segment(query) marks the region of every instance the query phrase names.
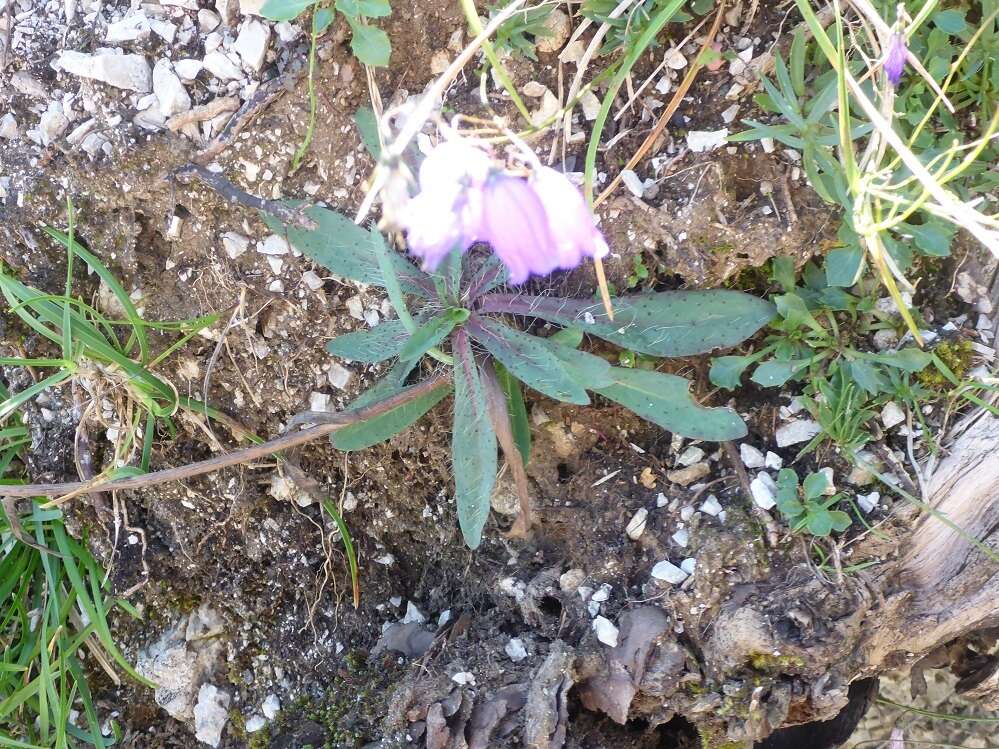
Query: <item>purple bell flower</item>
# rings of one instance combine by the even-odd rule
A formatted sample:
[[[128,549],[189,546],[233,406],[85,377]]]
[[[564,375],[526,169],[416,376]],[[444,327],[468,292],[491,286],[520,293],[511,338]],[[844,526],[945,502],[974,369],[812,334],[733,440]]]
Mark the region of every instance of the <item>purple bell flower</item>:
[[[893,86],[897,86],[901,80],[905,67],[907,56],[907,48],[905,36],[903,34],[896,32],[891,37],[883,66],[886,75]]]
[[[422,259],[423,269],[432,271],[457,247],[463,252],[474,242],[480,239],[479,233],[482,205],[482,188],[490,172],[491,161],[484,152],[462,141],[447,141],[436,147],[421,164],[419,179],[421,191],[408,202],[401,217],[401,223],[406,229],[410,251]]]
[[[557,258],[555,268],[570,269],[577,267],[585,256],[596,259],[605,257],[609,252],[609,248],[602,234],[595,224],[593,215],[579,189],[562,174],[548,167],[541,167],[533,174],[532,185],[544,206],[555,242],[554,248]]]
[[[409,201],[400,218],[407,235],[410,252],[422,259],[423,269],[433,271],[455,248],[463,252],[476,241],[488,242],[508,269],[510,284],[522,284],[532,275],[545,276],[557,269],[573,269],[585,258],[603,258],[609,249],[582,194],[565,176],[547,167],[538,166],[529,179],[493,169],[491,160],[483,151],[464,141],[456,140],[442,143],[429,154],[421,166],[419,178],[420,192]]]
[[[544,204],[535,190],[525,179],[500,173],[490,178],[483,193],[483,205],[481,238],[489,243],[508,269],[510,284],[522,284],[531,275],[546,275],[559,267],[555,241]]]

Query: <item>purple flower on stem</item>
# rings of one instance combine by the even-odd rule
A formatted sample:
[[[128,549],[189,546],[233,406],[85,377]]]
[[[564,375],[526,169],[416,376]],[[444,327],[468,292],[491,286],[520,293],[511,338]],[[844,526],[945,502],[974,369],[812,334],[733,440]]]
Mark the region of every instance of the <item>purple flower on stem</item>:
[[[547,275],[557,269],[576,268],[585,257],[603,258],[609,250],[580,191],[564,175],[540,165],[528,179],[493,169],[485,153],[464,141],[450,141],[440,145],[425,159],[420,171],[420,192],[408,202],[401,221],[407,230],[410,252],[422,258],[424,269],[433,270],[455,248],[463,252],[476,241],[488,242],[508,269],[510,283],[521,284],[532,275]]]
[[[905,36],[897,32],[892,34],[883,65],[885,73],[893,86],[897,86],[902,78],[907,58],[907,49]]]

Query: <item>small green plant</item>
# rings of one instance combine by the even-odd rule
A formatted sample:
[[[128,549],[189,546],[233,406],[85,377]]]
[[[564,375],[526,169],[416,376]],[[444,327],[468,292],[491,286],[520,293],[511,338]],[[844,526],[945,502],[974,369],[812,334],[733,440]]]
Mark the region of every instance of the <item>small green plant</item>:
[[[794,0],[815,40],[809,43],[800,29],[793,39],[788,62],[777,56],[775,81],[764,80],[765,92],[756,97],[760,107],[784,120],[777,125],[745,120],[750,129],[730,137],[731,142],[770,138],[800,152],[802,166],[813,188],[825,201],[843,207],[838,246],[827,255],[825,267],[828,284],[847,288],[858,281],[868,260],[898,306],[917,343],[923,343],[917,324],[903,303],[899,287],[912,290],[904,275],[913,263],[913,251],[936,257],[948,255],[956,227],[964,228],[994,252],[999,252],[999,237],[994,218],[980,211],[970,199],[995,187],[996,176],[990,167],[999,155],[994,135],[999,125],[999,107],[994,106],[999,81],[994,63],[997,42],[996,25],[999,8],[986,6],[977,24],[968,23],[964,9],[940,9],[937,0],[924,3],[915,18],[909,18],[900,3],[901,15],[892,26],[880,16],[874,3],[857,7],[879,31],[845,39],[841,16],[837,13],[831,34],[824,28],[808,0]],[[902,59],[890,82],[878,62],[900,38]],[[920,60],[929,74],[904,73],[906,48]],[[963,144],[959,138],[977,132]]]
[[[582,0],[581,15],[599,25],[608,24],[609,28],[604,44],[599,53],[603,55],[610,55],[622,50],[633,48],[637,41],[654,21],[655,17],[667,4],[667,0],[642,0],[631,4],[625,13],[613,13],[621,4],[616,0]],[[692,0],[686,5],[689,12],[677,11],[672,18],[672,22],[683,23],[711,11],[714,6],[713,0]]]
[[[850,526],[851,520],[847,513],[833,508],[844,498],[842,494],[825,495],[829,485],[828,477],[822,471],[809,474],[800,485],[798,475],[793,469],[785,468],[779,471],[777,481],[777,494],[778,510],[788,521],[795,532],[806,531],[816,537],[827,537],[834,531],[841,532]]]
[[[532,60],[537,60],[536,48],[539,41],[552,35],[551,29],[547,26],[549,17],[556,6],[552,4],[539,7],[526,8],[513,14],[510,18],[500,25],[496,32],[494,45],[497,50],[517,55]],[[490,9],[490,18],[503,8],[506,4],[497,4]]]
[[[145,686],[155,687],[133,670],[114,642],[108,624],[108,614],[116,606],[134,616],[139,616],[132,606],[105,593],[106,575],[88,550],[85,541],[69,537],[58,509],[45,509],[33,502],[31,509],[16,522],[40,547],[51,549],[54,554],[19,541],[6,514],[0,517],[0,543],[4,549],[0,566],[0,635],[4,644],[0,674],[0,745],[14,747],[42,747],[54,749],[88,746],[104,749],[120,738],[115,725],[112,736],[106,738],[85,671],[99,666],[112,674],[117,667]],[[85,651],[89,654],[85,665],[80,654]]]
[[[387,34],[381,29],[366,22],[365,18],[381,18],[391,14],[390,0],[336,0],[332,4],[325,0],[266,0],[261,9],[261,14],[272,21],[292,21],[312,7],[313,11],[312,31],[314,48],[315,36],[325,31],[334,19],[334,10],[342,15],[352,30],[351,49],[355,57],[364,64],[379,67],[388,66],[391,50],[391,45]]]
[[[9,306],[9,313],[17,316],[27,327],[59,348],[61,355],[48,358],[0,357],[0,365],[53,369],[52,373],[17,393],[0,390],[0,435],[1,463],[12,458],[10,439],[15,447],[27,440],[25,428],[3,423],[25,403],[47,389],[81,377],[91,384],[91,398],[107,398],[118,404],[119,436],[111,471],[117,475],[148,468],[151,448],[158,421],[173,431],[173,416],[181,410],[215,419],[239,432],[230,418],[195,399],[180,394],[170,383],[153,373],[154,369],[195,335],[218,320],[215,314],[188,321],[157,323],[143,320],[128,294],[107,267],[73,237],[72,207],[69,233],[46,226],[46,233],[67,249],[68,268],[66,289],[62,295],[48,294],[25,284],[0,267],[0,291]],[[73,294],[72,278],[74,258],[84,262],[104,282],[123,311],[125,320],[111,320]],[[161,353],[153,355],[148,331],[176,332],[181,336]],[[114,469],[113,465],[127,463],[137,447],[142,446],[137,466]]]
[[[606,359],[579,349],[584,332],[639,354],[657,357],[688,356],[744,341],[774,316],[771,304],[740,292],[726,290],[647,293],[616,297],[613,323],[595,301],[503,292],[507,272],[496,256],[452,255],[435,274],[426,274],[388,246],[378,230],[368,230],[327,209],[316,206],[306,211],[318,228],[283,227],[278,219],[264,216],[272,231],[285,231],[292,245],[339,276],[384,287],[398,316],[371,329],[339,336],[328,344],[329,352],[365,364],[396,360],[386,375],[352,404],[355,408],[395,398],[398,405],[378,416],[333,432],[332,443],[341,450],[360,450],[382,441],[407,428],[454,390],[452,446],[458,516],[466,543],[473,548],[479,545],[497,472],[497,446],[501,447],[516,476],[530,455],[530,434],[520,383],[554,399],[580,405],[590,403],[589,391],[617,402],[664,429],[707,440],[726,440],[746,435],[745,423],[731,408],[703,408],[692,399],[687,379],[651,370],[611,366]],[[410,386],[407,382],[426,355],[449,367],[446,373]],[[512,325],[517,318],[546,321],[564,329],[542,338]]]

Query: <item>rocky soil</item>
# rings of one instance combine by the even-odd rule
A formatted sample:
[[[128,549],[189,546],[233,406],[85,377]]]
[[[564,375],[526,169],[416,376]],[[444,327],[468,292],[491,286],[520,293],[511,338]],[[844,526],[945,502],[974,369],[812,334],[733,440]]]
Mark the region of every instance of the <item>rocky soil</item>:
[[[126,534],[82,500],[66,510],[111,570],[112,585],[144,613],[141,622],[116,614],[115,631],[140,671],[161,685],[155,691],[93,675],[101,706],[123,726],[125,747],[395,747],[698,747],[700,739],[683,714],[715,712],[751,739],[744,716],[727,713],[761,680],[792,664],[767,656],[736,677],[730,663],[705,661],[704,646],[723,652],[701,626],[752,585],[773,576],[800,574],[808,555],[791,540],[770,549],[760,515],[773,509],[776,473],[817,430],[796,399],[754,389],[736,400],[752,431],[736,452],[751,489],[745,496],[733,458],[719,446],[676,438],[605,402],[580,410],[534,396],[529,404],[535,442],[529,472],[541,524],[528,542],[503,537],[517,510],[509,477],[501,477],[483,547],[473,554],[460,544],[448,466],[448,402],[387,444],[346,456],[321,443],[300,450],[295,461],[342,510],[361,557],[361,603],[355,610],[338,532],[311,496],[271,460],[149,490],[123,493]],[[300,23],[263,20],[259,0],[164,0],[154,2],[0,0],[0,259],[26,281],[58,294],[65,275],[64,257],[39,229],[44,224],[65,226],[67,197],[77,206],[76,235],[114,270],[149,320],[189,319],[215,311],[221,322],[165,361],[158,371],[185,394],[203,397],[261,436],[275,436],[300,410],[339,410],[378,375],[377,368],[331,360],[322,347],[334,335],[376,325],[393,313],[382,292],[332,276],[263,224],[256,211],[231,199],[235,188],[262,199],[299,198],[351,212],[360,204],[372,162],[353,117],[370,100],[365,71],[349,53],[349,27],[339,19],[318,42],[318,128],[301,169],[291,166],[307,125],[306,39]],[[754,68],[783,33],[783,11],[753,5],[729,11],[718,42],[736,58],[701,75],[653,157],[600,211],[611,248],[610,279],[623,290],[638,258],[652,269],[651,288],[728,284],[776,254],[807,258],[836,232],[831,214],[805,186],[799,154],[771,143],[723,145],[720,138],[753,108]],[[440,0],[396,0],[384,26],[393,42],[393,63],[372,77],[387,105],[414,97],[467,40],[457,4]],[[645,136],[700,43],[696,35],[648,65],[649,87],[613,124],[603,164],[613,174]],[[580,48],[565,29],[531,62],[510,64],[532,108],[545,117],[578,63]],[[154,465],[180,465],[236,446],[230,434],[192,419],[156,437]],[[827,451],[814,460],[890,538],[904,529],[873,482]],[[937,318],[938,335],[962,330],[991,351],[988,291],[972,273],[963,280],[959,308]],[[888,407],[880,416],[887,452],[869,456],[901,479],[906,427]],[[71,419],[48,445],[64,460],[37,467],[32,477],[72,478]],[[582,102],[566,152],[567,171],[578,171],[593,102]],[[478,106],[478,77],[471,68],[448,92],[447,106],[471,112]],[[704,360],[670,363],[696,380],[705,402],[722,402],[707,382]],[[842,562],[890,560],[896,551],[889,544],[852,546]],[[581,270],[550,283],[592,294],[592,272]],[[79,273],[78,288],[100,301],[100,283]],[[97,457],[108,460],[115,435],[101,429]],[[44,436],[57,432],[38,408],[28,413]],[[57,397],[47,412],[68,413],[71,399]],[[533,144],[539,153],[557,153],[549,137]],[[42,352],[44,343],[25,336],[28,353]],[[669,36],[677,43],[690,28],[675,26]]]

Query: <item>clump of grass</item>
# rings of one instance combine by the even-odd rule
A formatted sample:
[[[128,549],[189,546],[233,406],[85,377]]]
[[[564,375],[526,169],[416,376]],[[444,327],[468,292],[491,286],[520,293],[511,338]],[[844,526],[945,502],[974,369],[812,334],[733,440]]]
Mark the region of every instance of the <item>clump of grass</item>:
[[[24,427],[4,424],[21,406],[45,390],[75,380],[90,396],[85,413],[101,414],[100,403],[113,402],[120,424],[113,425],[118,433],[113,464],[109,470],[117,475],[136,468],[121,468],[137,460],[138,470],[147,471],[157,424],[163,423],[171,433],[175,431],[174,416],[183,410],[195,418],[208,417],[234,428],[231,418],[197,400],[180,394],[175,386],[154,372],[168,357],[219,318],[214,314],[191,320],[155,323],[144,320],[121,284],[103,263],[74,238],[72,207],[68,233],[46,226],[46,233],[67,249],[67,282],[63,295],[47,294],[23,283],[7,270],[0,267],[0,291],[9,306],[8,312],[18,317],[30,330],[59,347],[59,357],[0,356],[0,365],[50,370],[48,374],[18,393],[0,392],[0,438],[18,446],[28,438]],[[74,259],[82,261],[104,282],[124,312],[124,320],[110,319],[82,300],[73,296],[72,275]],[[180,337],[159,354],[153,352],[148,331],[176,332]],[[0,442],[0,463],[11,454],[8,442]],[[235,428],[238,437],[247,436]]]
[[[155,686],[136,673],[114,642],[108,623],[109,612],[117,606],[134,616],[139,616],[129,603],[115,599],[106,593],[105,574],[88,550],[85,541],[69,537],[59,509],[44,509],[34,501],[29,511],[14,521],[41,546],[58,552],[58,556],[18,541],[10,517],[0,517],[0,545],[4,551],[0,567],[0,636],[4,645],[0,671],[0,745],[15,747],[51,747],[57,749],[80,746],[107,747],[120,737],[112,723],[112,738],[105,737],[86,673],[100,669],[119,682],[118,669],[146,686]]]

